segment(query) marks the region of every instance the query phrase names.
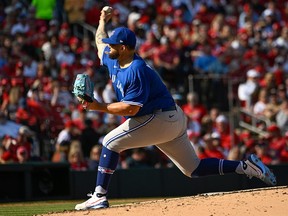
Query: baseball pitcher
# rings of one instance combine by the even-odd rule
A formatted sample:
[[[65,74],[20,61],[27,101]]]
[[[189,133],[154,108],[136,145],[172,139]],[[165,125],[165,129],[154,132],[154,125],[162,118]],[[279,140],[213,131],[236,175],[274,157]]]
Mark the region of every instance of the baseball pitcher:
[[[95,191],[88,200],[75,206],[75,209],[80,210],[106,208],[110,206],[106,197],[108,190],[109,182],[116,168],[118,161],[120,152],[129,149],[154,145],[167,155],[176,166],[188,177],[211,175],[222,175],[228,173],[233,173],[244,174],[250,177],[256,177],[270,185],[276,185],[276,179],[273,173],[254,155],[250,155],[246,161],[233,161],[213,158],[209,158],[200,160],[197,156],[191,144],[186,132],[186,117],[180,107],[176,105],[170,93],[158,75],[140,56],[135,53],[136,37],[134,33],[127,28],[123,27],[116,28],[109,38],[105,30],[105,25],[112,16],[112,7],[104,7],[101,12],[100,21],[95,36],[95,40],[98,51],[98,55],[103,65],[107,66],[118,101],[113,103],[100,103],[93,98],[93,86],[88,76],[81,74],[77,76],[74,85],[74,94],[87,110],[95,110],[116,115],[125,116],[126,121],[115,129],[108,133],[103,140],[103,147],[99,164],[98,169]]]

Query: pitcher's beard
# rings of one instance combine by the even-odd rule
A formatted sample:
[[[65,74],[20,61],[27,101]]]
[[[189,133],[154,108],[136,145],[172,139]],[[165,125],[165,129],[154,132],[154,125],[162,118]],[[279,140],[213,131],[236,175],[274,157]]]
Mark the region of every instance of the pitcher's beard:
[[[109,53],[109,58],[112,59],[117,59],[119,57],[119,53],[117,52],[113,53]]]

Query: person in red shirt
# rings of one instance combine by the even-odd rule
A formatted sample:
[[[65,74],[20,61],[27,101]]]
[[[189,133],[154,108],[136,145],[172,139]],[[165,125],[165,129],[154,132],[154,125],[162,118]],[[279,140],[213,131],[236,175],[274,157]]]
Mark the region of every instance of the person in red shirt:
[[[95,3],[91,6],[93,7],[88,8],[85,13],[85,22],[93,26],[97,26],[99,22],[100,13],[101,11],[98,5],[96,4],[98,3]],[[95,2],[97,2],[96,0]]]
[[[182,108],[184,112],[189,118],[198,122],[201,123],[203,116],[205,116],[207,114],[207,110],[205,106],[199,103],[198,94],[194,92],[190,92],[189,94],[188,92],[186,99],[187,99],[187,103],[182,106]]]
[[[279,127],[275,124],[273,124],[267,128],[268,136],[269,137],[267,137],[270,142],[269,143],[269,149],[275,153],[276,155],[274,156],[278,156],[285,146],[286,144],[286,138],[281,135],[281,131]]]
[[[3,163],[11,163],[9,162],[21,163],[29,160],[31,156],[31,152],[32,144],[28,136],[32,135],[32,133],[30,129],[26,126],[22,126],[19,128],[19,132],[17,137],[12,137],[7,135],[3,138],[2,143],[2,154],[0,158],[0,164]]]
[[[280,162],[284,163],[288,163],[288,131],[286,132],[284,138],[285,136],[285,145],[281,152],[280,153]]]
[[[165,81],[166,81],[169,88],[176,87],[178,83],[175,83],[175,78],[177,75],[178,70],[177,69],[180,65],[180,58],[178,52],[175,48],[171,46],[169,39],[167,37],[163,36],[160,40],[160,45],[155,52],[154,59],[154,65],[157,71],[163,79]]]
[[[27,162],[29,160],[28,153],[27,149],[23,146],[21,146],[17,148],[16,155],[18,162],[19,163],[21,164]]]
[[[0,165],[1,163],[3,164],[13,162],[17,162],[17,158],[16,154],[17,150],[17,143],[16,139],[7,135],[3,138],[2,143],[1,150]]]
[[[88,164],[86,160],[84,159],[83,152],[81,148],[81,145],[79,141],[77,140],[71,142],[70,147],[68,155],[68,161],[72,170],[81,171],[86,171],[88,168]]]
[[[188,24],[184,21],[184,17],[183,13],[184,13],[182,9],[176,9],[173,14],[173,19],[171,23],[172,26],[178,30],[180,30],[180,29],[185,27]]]
[[[203,140],[205,145],[204,150],[202,154],[202,158],[204,155],[204,158],[213,158],[224,159],[225,157],[225,156],[220,145],[220,134],[217,133],[217,132],[213,132],[215,133],[209,134],[204,135]]]
[[[230,132],[230,126],[227,117],[221,114],[216,119],[216,131],[220,134],[221,138],[221,146],[226,150],[230,150],[232,146],[234,146],[237,142],[238,144],[239,139],[235,132],[231,133]]]
[[[61,28],[60,26],[58,38],[60,43],[63,44],[68,44],[71,36],[71,32],[70,27],[68,23],[64,22],[63,24],[62,22]]]
[[[145,42],[141,44],[138,51],[140,56],[147,61],[151,63],[153,62],[154,55],[156,50],[159,45],[159,43],[154,34],[152,31],[148,31],[146,34],[146,38]]]
[[[170,3],[169,1],[159,1],[159,2],[158,6],[156,3],[157,7],[157,14],[159,14],[164,16],[168,16],[172,14],[174,9],[173,10],[173,6]]]
[[[273,163],[273,159],[269,153],[268,146],[266,143],[260,143],[255,146],[255,152],[256,154],[261,160],[264,164],[268,165]]]

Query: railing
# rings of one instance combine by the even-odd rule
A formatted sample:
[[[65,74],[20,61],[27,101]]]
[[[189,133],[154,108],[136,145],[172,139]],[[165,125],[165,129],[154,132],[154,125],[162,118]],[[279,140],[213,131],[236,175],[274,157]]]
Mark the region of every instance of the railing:
[[[95,27],[88,24],[84,22],[78,22],[77,24],[73,25],[73,35],[80,39],[86,38],[90,38],[92,40],[91,44],[94,48],[95,46],[94,37],[96,30],[96,28]]]
[[[266,129],[272,122],[267,118],[253,114],[251,111],[241,108],[243,109],[240,109],[241,116],[245,119],[249,118],[249,122],[246,121],[242,119],[239,121],[239,125],[244,128],[260,135],[267,135],[267,131],[263,131],[263,129]],[[261,125],[261,127],[258,126]]]
[[[234,139],[233,132],[236,126],[237,127],[238,127],[236,119],[240,118],[239,117],[239,109],[237,104],[234,104],[235,100],[235,91],[233,94],[233,89],[235,89],[242,80],[240,79],[235,79],[230,77],[226,75],[222,75],[210,73],[208,74],[193,74],[195,75],[190,74],[188,77],[189,88],[189,92],[196,92],[199,94],[198,90],[202,88],[200,83],[204,82],[217,81],[224,81],[222,87],[226,89],[227,90],[223,91],[227,93],[222,95],[220,90],[221,89],[217,88],[212,89],[213,92],[202,92],[203,95],[207,97],[208,96],[204,94],[218,94],[218,100],[220,97],[222,101],[224,98],[227,102],[227,106],[226,104],[227,110],[226,110],[229,121],[230,132],[231,134],[232,139],[231,141],[232,145],[236,144]],[[211,86],[211,83],[207,84]],[[202,101],[202,103],[207,103],[203,101]],[[199,91],[201,92],[203,89]]]

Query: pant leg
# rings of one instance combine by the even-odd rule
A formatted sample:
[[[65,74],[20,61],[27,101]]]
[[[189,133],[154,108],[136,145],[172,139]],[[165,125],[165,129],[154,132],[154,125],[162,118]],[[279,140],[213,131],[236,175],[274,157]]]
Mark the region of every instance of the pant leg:
[[[172,141],[165,143],[157,145],[156,145],[164,154],[168,156],[173,163],[180,169],[183,174],[189,177],[193,177],[191,175],[193,171],[197,168],[200,162],[200,160],[197,155],[193,146],[188,137],[186,133],[180,137]]]
[[[173,163],[180,169],[183,174],[189,177],[191,177],[192,172],[197,168],[200,162],[200,160],[197,155],[193,146],[188,137],[187,132],[187,118],[182,109],[178,108],[178,114],[179,112],[178,121],[183,125],[182,129],[181,127],[182,135],[177,137],[177,138],[165,143],[163,143],[156,145],[164,154],[168,156]]]
[[[183,117],[182,110],[178,107],[177,112],[176,110],[165,112],[158,111],[152,114],[128,119],[122,124],[110,132],[104,137],[103,141],[103,145],[107,148],[111,150],[119,153],[127,149],[150,146],[168,142],[182,136],[183,133],[186,133],[186,119],[184,122]]]
[[[107,148],[118,153],[127,149],[150,146],[151,145],[155,145],[168,156],[183,173],[191,178],[191,174],[196,168],[200,162],[189,139],[188,139],[186,130],[187,128],[187,119],[181,108],[178,106],[176,111],[163,112],[159,111],[153,114],[135,118],[128,119],[118,127],[106,135],[103,141],[103,145]]]

